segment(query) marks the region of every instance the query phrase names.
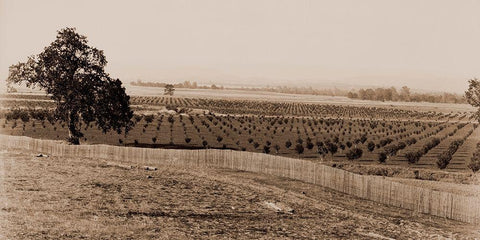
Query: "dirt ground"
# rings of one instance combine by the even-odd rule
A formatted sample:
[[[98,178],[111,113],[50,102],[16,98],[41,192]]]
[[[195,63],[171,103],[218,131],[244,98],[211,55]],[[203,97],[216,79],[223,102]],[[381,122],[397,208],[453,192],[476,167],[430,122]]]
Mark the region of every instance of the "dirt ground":
[[[35,157],[36,153],[23,150],[2,150],[0,156],[0,239],[220,239],[431,239],[441,239],[445,238],[464,239],[480,238],[480,227],[366,201],[307,183],[265,175],[221,169],[187,169],[170,166],[161,166],[155,171],[148,171],[138,166],[129,169],[113,166],[105,160],[83,158]]]

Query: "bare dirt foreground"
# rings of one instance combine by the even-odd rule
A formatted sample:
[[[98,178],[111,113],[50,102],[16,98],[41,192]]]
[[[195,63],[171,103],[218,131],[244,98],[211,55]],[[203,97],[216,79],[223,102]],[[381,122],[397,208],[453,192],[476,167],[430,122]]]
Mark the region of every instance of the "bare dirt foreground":
[[[245,239],[259,238],[332,239],[340,238],[349,239],[438,239],[446,238],[469,239],[480,238],[480,227],[377,204],[306,183],[265,175],[221,169],[183,169],[176,167],[162,167],[155,171],[147,171],[141,168],[126,169],[108,164],[105,160],[82,158],[35,157],[36,153],[19,150],[2,150],[0,157],[0,239],[161,239],[222,238]]]

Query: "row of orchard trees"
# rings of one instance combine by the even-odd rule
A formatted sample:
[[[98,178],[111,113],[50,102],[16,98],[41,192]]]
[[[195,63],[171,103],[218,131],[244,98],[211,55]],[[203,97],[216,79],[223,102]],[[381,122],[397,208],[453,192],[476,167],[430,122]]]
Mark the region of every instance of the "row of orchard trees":
[[[317,152],[324,156],[329,153],[335,154],[339,148],[350,159],[361,158],[363,150],[356,150],[358,144],[360,149],[366,149],[370,152],[377,148],[384,148],[387,155],[392,157],[399,150],[416,142],[416,138],[421,139],[425,129],[440,131],[444,127],[440,126],[436,127],[437,123],[407,122],[391,122],[387,124],[385,121],[370,120],[320,119],[300,118],[237,116],[219,116],[212,114],[201,116],[197,114],[194,116],[190,115],[188,118],[194,129],[205,142],[204,147],[208,147],[213,143],[204,139],[208,135],[213,136],[212,141],[220,143],[224,139],[229,138],[233,144],[232,147],[245,150],[245,145],[241,144],[239,140],[248,138],[248,143],[257,151],[268,153],[282,149],[289,149],[301,154],[307,149],[311,150],[316,146]],[[152,114],[144,117],[146,122],[145,127],[152,121]],[[186,135],[186,126],[180,114],[180,122]],[[169,122],[174,122],[174,117],[168,116]],[[158,130],[163,118],[163,114],[159,119]],[[247,135],[242,138],[243,132]],[[138,116],[138,121],[143,116]]]
[[[437,112],[430,112],[392,108],[387,108],[368,106],[356,106],[310,103],[265,101],[255,100],[239,100],[217,99],[195,98],[179,98],[143,96],[132,97],[132,104],[168,105],[173,104],[186,107],[204,109],[225,114],[245,114],[268,115],[288,115],[311,116],[319,116],[340,117],[349,118],[353,117],[385,119],[421,119],[438,120],[450,117],[463,117],[466,113],[454,115]]]
[[[174,114],[160,115],[134,115],[133,120],[142,132],[137,131],[142,137],[135,139],[134,145],[156,144],[158,140],[170,139],[169,144],[173,145],[198,148],[199,142],[205,148],[226,148],[246,151],[246,147],[250,146],[254,147],[250,151],[279,154],[279,150],[294,152],[301,156],[308,150],[310,155],[314,151],[324,158],[328,156],[332,158],[338,152],[347,159],[352,160],[358,159],[364,156],[364,152],[368,151],[372,158],[372,153],[378,156],[378,162],[385,163],[388,157],[395,156],[397,152],[425,138],[433,136],[444,129],[446,125],[438,123],[432,123],[403,121],[391,122],[375,120],[361,120],[301,118],[287,117],[244,116],[216,115],[211,113],[207,115],[191,114],[187,116]],[[54,115],[52,111],[41,109],[14,109],[0,115],[0,117],[13,122],[12,128],[16,127],[16,120],[20,120],[25,124],[32,119],[39,120],[44,129],[45,123],[50,122],[56,131]],[[438,168],[445,168],[458,148],[474,130],[470,130],[467,134],[462,134],[462,141],[453,141],[448,150],[438,156]],[[415,164],[421,156],[440,143],[440,139],[433,137],[417,152],[407,152],[406,156],[411,164]],[[455,128],[441,135],[453,137],[457,129],[463,128],[466,124],[449,124]],[[173,132],[174,128],[181,131],[185,135],[174,141]],[[242,139],[248,138],[247,142],[240,143],[242,132],[247,135]],[[164,135],[160,135],[160,127],[165,125],[164,130]],[[201,138],[200,142],[196,140],[191,144],[192,139],[197,139]],[[151,125],[150,132],[146,133],[147,128]],[[119,143],[123,145],[123,139],[119,139]],[[34,121],[31,127],[35,127]],[[282,135],[288,137],[282,139]]]
[[[415,143],[423,138],[432,136],[444,129],[444,125],[434,125],[433,123],[407,122],[385,124],[383,121],[352,120],[347,122],[343,119],[308,119],[273,117],[233,116],[218,116],[213,114],[205,115],[169,115],[149,115],[134,115],[134,121],[144,134],[149,126],[158,131],[150,131],[151,143],[156,144],[159,139],[170,139],[170,145],[182,145],[183,140],[186,147],[198,148],[199,141],[197,141],[188,147],[193,138],[201,137],[201,146],[205,148],[227,148],[245,151],[245,146],[238,141],[233,144],[224,141],[229,138],[234,140],[239,139],[240,129],[246,133],[252,131],[248,136],[253,136],[255,129],[262,129],[261,135],[266,134],[264,139],[249,137],[248,142],[256,151],[268,154],[279,154],[279,150],[287,150],[297,153],[300,157],[308,150],[313,150],[325,159],[328,155],[333,160],[333,156],[339,152],[344,155],[346,159],[353,160],[363,157],[365,152],[373,153],[374,149],[380,163],[384,163],[389,156],[395,156],[397,152]],[[25,124],[32,119],[39,120],[41,125],[45,128],[45,122],[50,122],[53,126],[55,122],[52,111],[40,109],[14,109],[0,116],[8,121],[21,120]],[[437,165],[441,168],[445,168],[453,155],[466,138],[473,132],[472,128],[467,134],[462,134],[462,141],[453,141],[445,152],[439,155]],[[278,136],[292,127],[292,123],[298,123],[305,128],[305,132],[294,139],[276,140],[273,136]],[[328,134],[329,129],[348,129],[350,125],[359,130],[354,139],[344,139],[341,134]],[[427,141],[417,159],[440,143],[440,139],[434,137]],[[173,131],[175,121],[182,132],[184,136],[176,139],[174,144]],[[135,145],[142,146],[149,141],[148,134],[143,140],[135,139]],[[452,137],[457,129],[463,128],[466,124],[454,125],[454,132],[450,131],[444,135]],[[165,123],[168,130],[165,135],[159,135],[160,129]],[[411,161],[412,153],[407,152],[406,156],[414,165],[417,161]],[[426,129],[434,131],[430,133],[421,131]],[[386,129],[385,134],[376,135],[382,132]],[[123,144],[123,139],[119,139],[119,143]],[[206,135],[212,136],[207,140]],[[306,128],[311,129],[308,134]],[[34,128],[35,122],[31,122]],[[245,125],[239,125],[242,121]]]

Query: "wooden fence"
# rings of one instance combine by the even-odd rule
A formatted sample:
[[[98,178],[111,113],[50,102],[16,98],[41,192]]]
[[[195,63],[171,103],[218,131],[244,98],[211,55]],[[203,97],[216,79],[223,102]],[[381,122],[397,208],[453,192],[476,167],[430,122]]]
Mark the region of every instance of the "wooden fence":
[[[227,168],[268,174],[295,179],[315,184],[348,194],[388,205],[474,224],[480,224],[480,198],[466,196],[423,188],[391,181],[384,177],[362,175],[356,174],[309,161],[259,153],[212,149],[200,150],[182,150],[123,147],[104,145],[86,145],[74,146],[56,141],[35,139],[24,137],[0,135],[0,148],[23,148],[56,156],[78,156],[94,158],[107,159],[114,161],[134,162],[139,164],[159,166],[164,165],[171,165]]]

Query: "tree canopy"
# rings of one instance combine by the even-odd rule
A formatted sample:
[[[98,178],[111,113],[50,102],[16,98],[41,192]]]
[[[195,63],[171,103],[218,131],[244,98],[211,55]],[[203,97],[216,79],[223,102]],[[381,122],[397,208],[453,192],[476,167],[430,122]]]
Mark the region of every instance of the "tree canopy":
[[[75,28],[65,28],[59,30],[55,41],[45,48],[40,54],[28,57],[27,61],[10,66],[7,82],[12,83],[18,83],[25,82],[28,87],[38,87],[45,90],[56,103],[55,116],[58,120],[67,122],[69,131],[69,141],[74,144],[79,144],[79,138],[84,136],[81,130],[84,123],[87,128],[92,122],[105,133],[111,130],[115,130],[120,134],[123,130],[126,134],[133,125],[132,117],[134,112],[130,110],[129,99],[120,80],[111,78],[104,70],[107,62],[102,50],[89,46],[86,37],[77,33]]]
[[[164,91],[164,95],[168,95],[172,96],[174,94],[175,88],[174,90],[174,85],[170,84],[167,84],[165,87]]]
[[[444,103],[464,103],[466,102],[463,96],[457,94],[444,92],[445,93],[411,93],[410,88],[403,86],[398,92],[395,87],[385,88],[372,88],[364,89],[362,88],[357,91],[352,91],[348,92],[347,96],[348,98],[365,100],[384,101],[393,101],[416,102],[421,102]]]
[[[468,90],[465,93],[465,97],[468,103],[473,106],[477,108],[478,108],[476,113],[472,116],[478,121],[480,121],[480,82],[478,79],[474,78],[474,79],[469,80],[469,86]]]

